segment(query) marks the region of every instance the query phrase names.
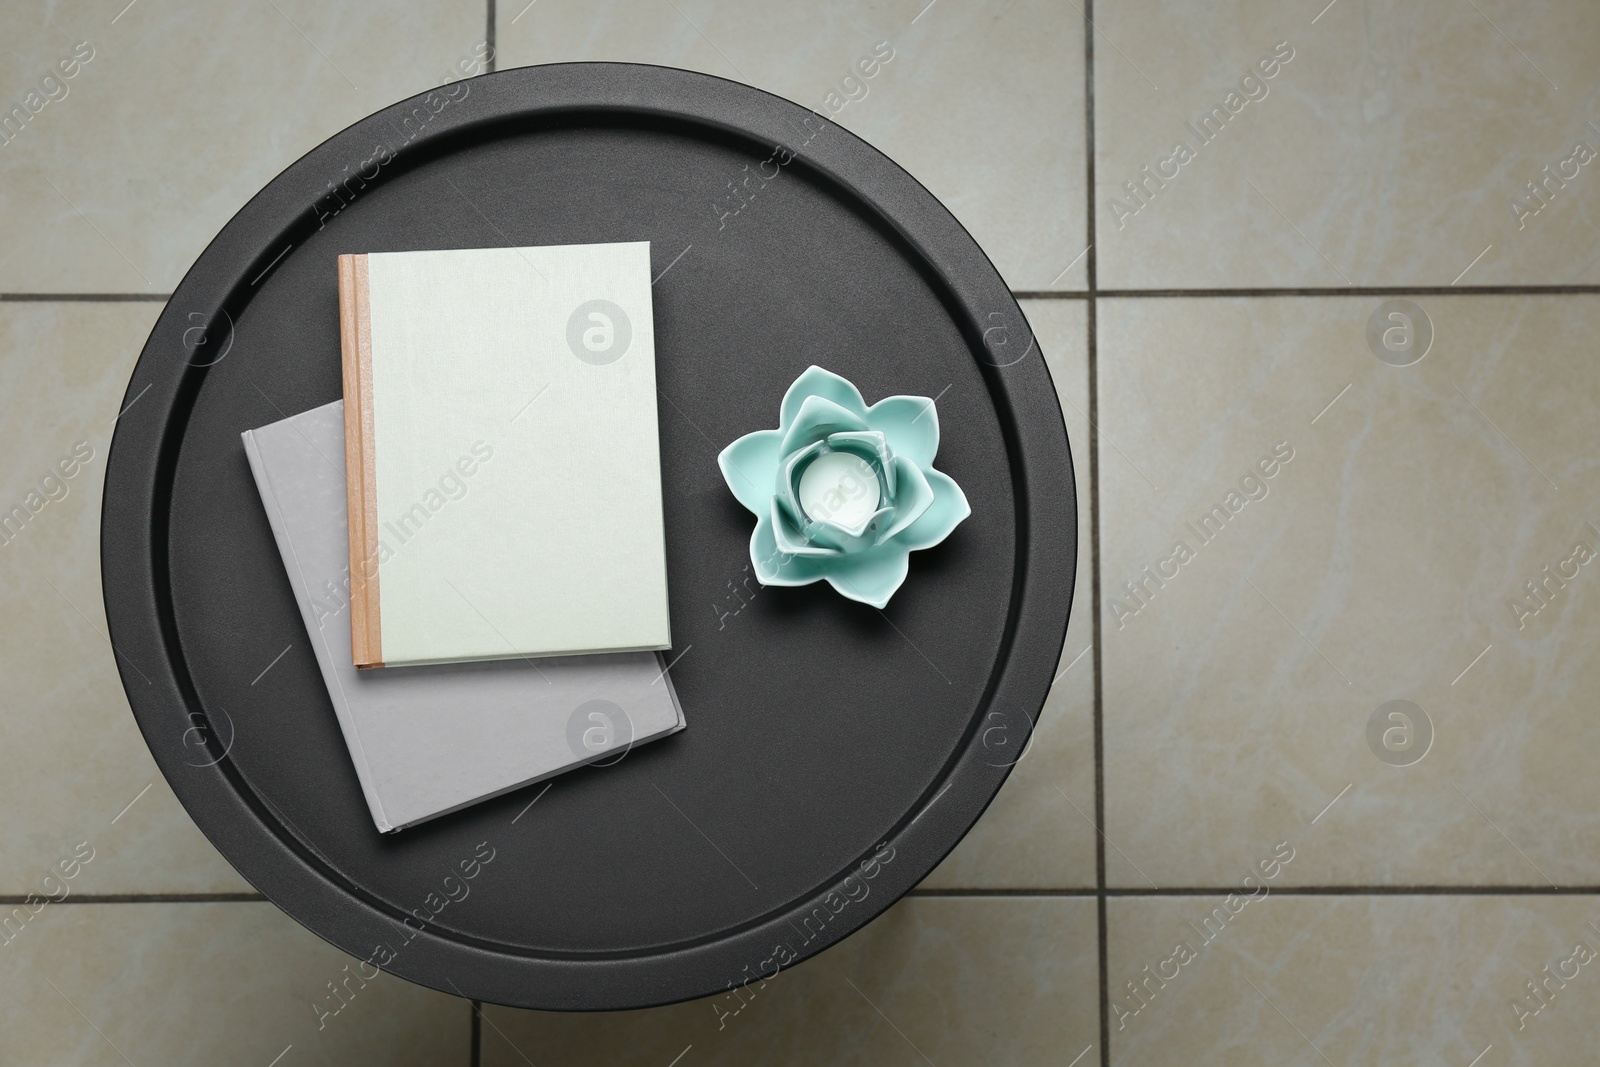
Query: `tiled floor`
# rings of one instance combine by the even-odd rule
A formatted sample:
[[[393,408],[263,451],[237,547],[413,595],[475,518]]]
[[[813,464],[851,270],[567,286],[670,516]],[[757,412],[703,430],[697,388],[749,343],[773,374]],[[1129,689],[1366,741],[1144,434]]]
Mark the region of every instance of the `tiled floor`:
[[[1467,1067],[1584,1062],[1600,1040],[1600,568],[1600,7],[1574,0],[1346,0],[1112,3],[1107,0],[746,1],[338,3],[262,0],[216,9],[166,0],[0,9],[0,100],[37,109],[0,150],[0,504],[21,502],[65,456],[74,472],[0,556],[0,674],[8,693],[0,750],[0,896],[10,914],[0,945],[0,1063],[922,1064],[1439,1063]],[[96,566],[101,473],[127,376],[163,299],[216,230],[283,166],[365,113],[464,71],[585,58],[666,63],[746,81],[827,112],[904,164],[967,225],[1021,298],[1051,368],[1075,450],[1084,536],[1078,600],[1034,744],[980,824],[919,890],[856,936],[735,1005],[722,999],[612,1016],[565,1016],[472,1006],[391,978],[352,978],[354,964],[264,903],[199,834],[159,775],[128,712],[106,637]],[[894,58],[864,82],[850,68],[883,41]]]

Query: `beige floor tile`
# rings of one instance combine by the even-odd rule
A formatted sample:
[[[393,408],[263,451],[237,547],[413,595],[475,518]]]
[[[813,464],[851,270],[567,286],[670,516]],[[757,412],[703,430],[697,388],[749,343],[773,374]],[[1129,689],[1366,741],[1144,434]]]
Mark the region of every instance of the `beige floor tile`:
[[[1599,6],[1546,0],[1514,5],[1504,0],[1281,4],[1250,0],[1201,5],[1169,2],[1096,4],[1096,224],[1099,285],[1110,288],[1423,285],[1490,284],[1600,282],[1600,157]],[[1545,180],[1551,170],[1545,207],[1526,184]],[[1199,128],[1214,108],[1227,120]],[[1138,200],[1125,183],[1144,184]]]
[[[7,687],[5,739],[0,756],[0,895],[52,892],[40,882],[83,841],[95,854],[68,886],[72,893],[247,891],[251,889],[202,836],[161,777],[129,710],[107,638],[99,579],[100,504],[107,449],[132,366],[161,306],[155,303],[0,303],[0,508],[10,523],[0,535],[0,587],[13,613],[0,631],[0,673]],[[17,506],[30,516],[24,525],[11,515]],[[124,417],[140,417],[137,401]]]
[[[71,904],[47,905],[0,946],[0,1063],[108,1067],[130,1064],[305,1064],[467,1065],[470,1049],[470,1006],[464,1001],[382,974],[335,950],[267,903]]]
[[[583,1015],[485,1009],[482,1062],[489,1067],[510,1067],[531,1062],[546,1067],[603,1063],[620,1067],[664,1067],[692,1045],[681,1064],[887,1065],[1064,1063],[1099,1038],[1098,951],[1095,901],[1081,898],[917,898],[905,900],[848,940],[750,992],[643,1011]]]
[[[1075,888],[1095,885],[1093,706],[1092,610],[1089,585],[1091,569],[1086,305],[1082,300],[1025,300],[1022,303],[1054,378],[1073,451],[1079,515],[1079,545],[1077,579],[1072,613],[1058,668],[1058,680],[1050,692],[1031,746],[1023,751],[1004,787],[973,829],[923,884],[935,888]],[[993,735],[997,762],[1008,761],[1009,722],[994,720],[1002,729]]]
[[[1439,1064],[1566,1065],[1593,1061],[1595,1019],[1600,1017],[1600,900],[1595,896],[1376,897],[1286,897],[1258,888],[1256,901],[1228,903],[1224,897],[1112,898],[1107,912],[1112,1063],[1121,1067],[1199,1063],[1254,1065]],[[1536,999],[1527,982],[1546,981],[1544,1000]]]
[[[1300,849],[1284,877],[1297,884],[1600,885],[1600,801],[1589,763],[1600,736],[1591,696],[1600,686],[1600,565],[1574,562],[1575,544],[1600,553],[1600,466],[1593,443],[1600,398],[1600,365],[1592,358],[1600,297],[1420,297],[1431,328],[1431,350],[1414,366],[1394,367],[1374,357],[1365,335],[1383,297],[1102,300],[1098,321],[1103,588],[1104,749],[1110,885],[1230,885],[1280,839]],[[1417,743],[1431,722],[1432,747],[1405,747],[1407,722],[1379,708],[1396,699],[1413,703]],[[1214,506],[1228,519],[1220,532],[1195,530]],[[1546,582],[1542,601],[1526,591],[1531,581]]]
[[[176,4],[82,5],[7,14],[0,64],[9,73],[0,102],[19,105],[65,59],[71,78],[52,77],[35,99],[36,112],[0,152],[0,214],[7,236],[0,248],[0,292],[169,292],[220,227],[278,172],[333,133],[388,104],[443,83],[460,61],[476,63],[488,18],[483,0],[393,4],[283,0],[215,8],[190,1]]]
[[[576,0],[509,1],[498,5],[497,43],[500,67],[577,60],[631,61],[678,66],[751,84],[809,106],[874,144],[923,182],[969,229],[1014,289],[1083,288],[1085,283],[1083,40],[1080,21],[1049,0],[993,0],[980,4],[937,4],[918,15],[918,6],[880,1],[796,5],[770,1],[736,4],[706,0],[629,0],[594,4]],[[868,78],[860,77],[855,64],[871,58],[881,41],[890,58]]]

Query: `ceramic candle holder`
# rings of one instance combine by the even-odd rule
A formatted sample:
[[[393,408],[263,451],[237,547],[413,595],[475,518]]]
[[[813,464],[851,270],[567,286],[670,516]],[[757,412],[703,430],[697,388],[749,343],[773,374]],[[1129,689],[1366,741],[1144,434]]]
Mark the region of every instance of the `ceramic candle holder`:
[[[846,598],[883,608],[907,577],[910,552],[939,544],[971,511],[957,482],[932,467],[939,441],[938,417],[933,399],[896,394],[868,407],[856,387],[845,379],[813,364],[790,385],[781,403],[778,429],[757,430],[734,441],[717,458],[730,491],[758,519],[750,543],[751,563],[762,585],[801,586],[824,579]]]

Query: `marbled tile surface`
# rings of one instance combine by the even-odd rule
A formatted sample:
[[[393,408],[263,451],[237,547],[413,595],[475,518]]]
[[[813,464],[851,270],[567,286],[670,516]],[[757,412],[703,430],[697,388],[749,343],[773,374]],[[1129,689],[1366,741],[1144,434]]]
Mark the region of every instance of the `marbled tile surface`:
[[[1599,283],[1600,153],[1600,8],[1584,3],[1431,0],[1409,3],[1312,0],[1288,5],[1251,0],[1202,5],[1160,0],[1096,4],[1096,225],[1100,287],[1185,288],[1375,285],[1484,285]]]
[[[137,1065],[166,1064],[381,1064],[452,1067],[469,1063],[470,1007],[466,1002],[366,968],[295,924],[269,903],[50,904],[28,918],[0,949],[0,996],[5,1004],[5,1025],[0,1027],[0,1061],[9,1064]]]
[[[8,515],[20,505],[29,519],[0,529],[0,583],[11,621],[0,628],[0,672],[7,689],[0,771],[0,896],[37,893],[40,881],[80,842],[89,842],[96,856],[70,884],[75,893],[249,892],[250,888],[200,834],[160,774],[129,710],[106,631],[99,577],[100,506],[106,455],[132,366],[161,307],[157,303],[0,303],[0,508]],[[141,417],[136,401],[123,418]],[[139,664],[129,664],[130,675],[137,683]]]
[[[1592,359],[1600,296],[1420,296],[1415,303],[1432,324],[1431,350],[1410,367],[1376,359],[1365,334],[1384,297],[1102,300],[1098,320],[1101,453],[1102,548],[1106,818],[1111,885],[1222,885],[1281,837],[1305,844],[1286,877],[1298,884],[1600,885],[1600,798],[1590,764],[1600,733],[1587,697],[1600,683],[1600,455],[1593,444],[1600,407],[1600,364]],[[1422,709],[1395,720],[1379,707],[1397,699]],[[1431,723],[1432,747],[1406,746],[1408,728],[1419,743]]]
[[[485,5],[475,0],[389,4],[271,0],[218,9],[198,3],[119,2],[6,7],[0,37],[0,103],[24,105],[33,91],[39,109],[0,150],[0,215],[7,235],[0,245],[0,292],[169,292],[218,230],[271,178],[321,141],[375,110],[459,76],[458,62],[477,63],[486,28]]]
[[[1238,1064],[1492,1064],[1555,1067],[1592,1060],[1600,994],[1600,896],[1544,897],[1531,896],[1311,897],[1275,896],[1264,887],[1250,903],[1230,902],[1223,896],[1110,900],[1108,921],[1111,1063],[1121,1067],[1202,1062]],[[1536,979],[1542,984],[1537,995],[1527,985]]]
[[[490,1008],[485,1013],[482,1063],[499,1067],[535,1063],[547,1067],[600,1063],[663,1067],[682,1054],[681,1064],[905,1065],[1066,1062],[1099,1041],[1095,901],[1081,898],[962,899],[918,897],[904,900],[856,935],[761,987],[658,1009],[597,1015],[532,1012]]]

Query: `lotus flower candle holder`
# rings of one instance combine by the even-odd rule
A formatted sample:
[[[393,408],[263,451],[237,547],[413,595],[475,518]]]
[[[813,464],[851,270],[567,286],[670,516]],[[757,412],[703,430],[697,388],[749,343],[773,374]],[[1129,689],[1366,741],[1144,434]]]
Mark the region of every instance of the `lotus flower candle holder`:
[[[732,442],[717,458],[731,493],[758,518],[749,549],[757,580],[767,586],[799,586],[825,580],[845,598],[883,608],[908,575],[910,552],[940,544],[971,511],[958,483],[932,466],[939,442],[938,416],[933,399],[896,394],[867,407],[858,389],[846,379],[813,364],[792,383],[781,402],[779,428],[754,431]]]

